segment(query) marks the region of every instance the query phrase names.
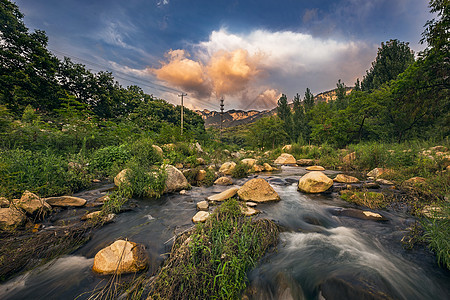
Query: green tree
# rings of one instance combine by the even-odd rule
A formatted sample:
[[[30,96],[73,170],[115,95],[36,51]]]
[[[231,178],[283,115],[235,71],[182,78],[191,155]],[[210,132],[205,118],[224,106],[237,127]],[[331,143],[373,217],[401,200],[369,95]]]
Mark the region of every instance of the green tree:
[[[336,85],[337,86],[336,95],[336,99],[334,103],[335,106],[337,110],[341,110],[346,108],[347,107],[346,96],[346,88],[344,83],[339,79]]]
[[[288,140],[288,135],[284,128],[284,122],[277,116],[272,116],[268,117],[264,117],[255,122],[251,127],[249,131],[248,137],[249,143],[255,147],[262,149],[273,148],[284,143]]]
[[[305,110],[305,113],[308,113],[314,106],[314,96],[311,92],[309,88],[307,88],[305,92],[305,95],[303,101],[304,106]]]
[[[405,71],[407,67],[411,65],[414,61],[414,53],[409,47],[409,43],[405,42],[401,42],[395,39],[380,44],[382,45],[378,49],[377,56],[369,71],[367,71],[361,83],[361,89],[364,91],[371,91],[380,87],[384,83],[394,79],[401,73]]]
[[[292,137],[293,131],[293,127],[292,114],[290,106],[289,106],[287,101],[287,97],[284,93],[278,100],[277,113],[278,117],[284,122],[287,134]]]

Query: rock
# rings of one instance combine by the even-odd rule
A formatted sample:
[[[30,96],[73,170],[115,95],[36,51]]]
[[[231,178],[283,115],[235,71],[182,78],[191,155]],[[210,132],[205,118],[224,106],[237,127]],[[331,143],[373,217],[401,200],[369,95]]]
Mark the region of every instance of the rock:
[[[3,197],[0,197],[0,208],[8,208],[10,205],[10,201],[7,199]]]
[[[250,216],[260,213],[260,211],[251,207],[241,207],[240,209],[243,214],[247,216]]]
[[[184,167],[182,163],[178,163],[174,166],[178,169],[183,169],[183,167]]]
[[[426,178],[420,177],[413,177],[409,179],[403,182],[405,183],[403,184],[410,185],[422,184],[426,183]]]
[[[96,200],[94,201],[103,203],[110,200],[110,196],[108,194],[103,196],[102,196],[96,199]]]
[[[184,195],[188,192],[186,190],[182,190],[178,193],[181,195]]]
[[[301,166],[310,166],[314,165],[315,161],[314,159],[299,159],[298,161],[297,159],[297,164]]]
[[[163,157],[163,151],[160,147],[156,145],[152,145],[152,147],[155,151],[160,157]]]
[[[174,151],[176,147],[175,144],[171,143],[167,144],[164,144],[163,147],[164,149],[170,151]]]
[[[358,183],[359,181],[360,180],[355,177],[343,174],[338,174],[334,180],[334,182],[345,183]]]
[[[323,171],[326,169],[321,166],[310,166],[305,168],[307,169],[305,170],[312,171]]]
[[[148,264],[148,258],[143,246],[130,241],[118,240],[109,246],[101,250],[95,255],[94,260],[93,271],[100,274],[113,274],[134,273],[145,269]]]
[[[386,185],[394,185],[394,183],[385,179],[384,179],[378,178],[380,179],[376,179],[376,183]]]
[[[290,152],[292,149],[292,145],[286,145],[284,146],[283,146],[281,150],[284,152]]]
[[[201,146],[197,141],[195,144],[193,144],[194,149],[198,152],[196,153],[202,153],[204,152]]]
[[[6,208],[0,208],[0,230],[8,231],[13,230],[18,227],[24,224],[26,220],[26,218],[25,214],[18,210],[13,207],[10,207]]]
[[[274,168],[267,163],[264,163],[263,166],[265,171],[266,171],[270,172],[274,170]]]
[[[339,215],[351,217],[364,220],[380,221],[384,221],[387,220],[386,218],[381,215],[380,214],[369,211],[364,211],[356,209],[347,208],[343,208],[335,211],[336,215]]]
[[[51,210],[52,209],[50,205],[42,199],[40,198],[36,195],[28,191],[25,191],[20,199],[14,202],[14,206],[23,210],[28,214],[31,215],[45,213]]]
[[[382,175],[383,174],[388,174],[393,172],[393,170],[384,168],[376,168],[372,170],[365,176],[371,177],[375,177],[376,178]]]
[[[249,167],[249,168],[253,167],[256,163],[256,159],[248,158],[244,159],[242,159],[241,162],[243,164]]]
[[[308,193],[320,193],[325,191],[329,189],[333,184],[333,180],[329,178],[323,173],[319,171],[313,171],[301,177],[298,183],[298,190]]]
[[[448,150],[448,148],[444,146],[436,146],[429,148],[429,150],[437,152],[447,152]]]
[[[131,171],[130,169],[124,169],[118,173],[114,179],[114,184],[117,186],[126,182],[127,180],[127,173]]]
[[[196,176],[196,180],[199,181],[201,181],[205,179],[206,177],[206,171],[204,170],[199,170]]]
[[[256,207],[257,205],[257,203],[253,202],[246,202],[246,206],[251,207]]]
[[[203,158],[199,157],[197,158],[196,159],[196,163],[199,165],[205,165],[205,160]]]
[[[207,201],[201,201],[196,204],[198,210],[201,211],[208,211],[209,205]]]
[[[196,214],[192,219],[193,222],[195,223],[204,222],[208,219],[210,215],[209,212],[204,211],[200,211],[196,213]]]
[[[93,179],[92,182],[95,183],[101,183],[101,180],[99,179]]]
[[[112,213],[104,216],[101,215],[102,211],[95,211],[90,213],[89,213],[81,217],[81,220],[93,220],[98,218],[101,222],[105,223],[109,223],[112,222],[116,215]]]
[[[167,174],[167,178],[165,184],[165,188],[164,193],[167,193],[174,192],[189,188],[189,184],[186,178],[180,170],[171,165],[166,165],[165,170]]]
[[[242,155],[241,153],[237,152],[233,152],[230,154],[232,158],[240,159]]]
[[[52,206],[65,207],[80,207],[85,205],[87,201],[84,199],[78,197],[68,196],[60,196],[58,197],[53,197],[45,198],[44,200],[49,204]]]
[[[379,184],[374,182],[368,182],[364,184],[364,186],[363,184],[364,188],[371,189],[376,189],[380,188]]]
[[[224,148],[223,153],[226,155],[230,155],[231,153],[229,150],[225,149]]]
[[[232,185],[233,183],[232,179],[228,177],[221,177],[217,179],[217,180],[213,183],[217,185],[221,185],[225,186],[228,185]]]
[[[263,166],[259,165],[255,165],[257,164],[253,165],[252,169],[250,170],[253,172],[261,172],[265,170]]]
[[[343,157],[343,159],[342,159],[344,163],[348,164],[354,161],[355,159],[356,161],[356,152],[352,152]]]
[[[234,196],[235,196],[239,189],[240,188],[234,187],[217,194],[207,197],[207,200],[212,201],[223,201],[233,197]]]
[[[276,164],[286,165],[289,164],[296,164],[296,160],[293,155],[287,153],[283,153],[273,162]]]
[[[219,173],[222,173],[226,175],[231,175],[236,165],[236,163],[232,162],[227,162],[223,163],[219,170]]]
[[[246,201],[262,202],[273,201],[279,201],[280,199],[279,195],[276,192],[265,179],[260,178],[256,178],[248,181],[237,191],[238,195],[241,200]]]

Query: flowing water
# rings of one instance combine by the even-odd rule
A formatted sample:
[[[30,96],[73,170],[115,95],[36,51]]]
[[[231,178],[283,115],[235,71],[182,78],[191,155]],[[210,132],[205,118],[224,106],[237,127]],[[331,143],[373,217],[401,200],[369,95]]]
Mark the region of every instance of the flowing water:
[[[306,172],[303,168],[283,167],[281,173],[259,176],[268,180],[281,197],[281,202],[261,204],[257,207],[262,213],[257,217],[275,220],[283,229],[277,250],[267,255],[259,265],[249,273],[250,286],[245,295],[253,299],[369,299],[367,292],[376,291],[377,300],[385,296],[394,299],[450,299],[450,273],[437,266],[435,259],[427,249],[404,250],[401,246],[400,240],[414,220],[406,214],[382,211],[378,211],[389,220],[378,222],[347,217],[336,213],[339,209],[353,206],[337,198],[337,194],[309,195],[298,192],[296,186],[299,177]],[[71,255],[65,256],[0,285],[0,299],[80,299],[87,299],[89,291],[105,284],[110,277],[94,275],[91,270],[95,254],[118,238],[125,238],[145,245],[151,260],[149,273],[154,272],[166,257],[172,243],[174,235],[192,227],[191,218],[197,212],[195,204],[211,194],[223,191],[230,187],[214,186],[207,188],[194,188],[185,195],[167,195],[155,201],[136,200],[131,210],[118,215],[114,222],[96,231],[91,240]],[[79,218],[80,210],[66,210],[60,213],[62,219]],[[100,196],[102,190],[98,189],[78,194],[90,200]],[[242,185],[247,179],[236,181],[237,186]],[[326,171],[331,175],[335,172]]]

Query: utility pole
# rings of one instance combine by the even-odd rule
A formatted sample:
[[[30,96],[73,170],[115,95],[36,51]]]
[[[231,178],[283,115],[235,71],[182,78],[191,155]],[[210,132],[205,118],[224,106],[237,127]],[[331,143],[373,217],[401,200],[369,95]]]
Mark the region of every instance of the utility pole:
[[[177,96],[181,97],[181,135],[183,135],[183,110],[184,106],[183,99],[184,96],[187,96],[187,94],[183,93],[182,94]]]
[[[220,103],[221,103],[220,106],[221,111],[220,116],[220,140],[222,140],[222,125],[223,121],[224,105],[224,100],[222,96],[222,100],[221,98]]]

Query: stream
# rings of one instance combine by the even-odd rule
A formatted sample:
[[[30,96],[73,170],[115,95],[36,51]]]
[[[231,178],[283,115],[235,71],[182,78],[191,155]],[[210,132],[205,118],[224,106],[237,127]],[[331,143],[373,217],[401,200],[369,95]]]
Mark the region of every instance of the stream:
[[[302,167],[282,167],[282,172],[258,175],[267,180],[280,196],[281,202],[258,204],[257,208],[262,212],[256,217],[275,220],[283,229],[277,249],[267,255],[249,274],[250,284],[245,294],[251,299],[431,299],[450,299],[450,272],[438,267],[435,257],[424,247],[418,247],[412,250],[403,249],[400,241],[409,226],[415,222],[414,218],[402,212],[371,210],[384,216],[388,221],[378,222],[354,218],[336,214],[341,208],[355,208],[357,207],[340,199],[336,193],[309,195],[297,191],[297,183],[300,176],[307,172]],[[95,275],[91,270],[95,253],[121,237],[146,246],[150,259],[149,274],[154,273],[166,257],[173,242],[173,236],[192,227],[191,217],[196,213],[196,203],[211,195],[229,188],[229,186],[206,187],[195,187],[184,195],[174,194],[164,196],[156,200],[131,200],[130,205],[131,209],[116,216],[115,221],[95,231],[91,240],[70,255],[61,257],[45,265],[18,276],[0,285],[0,299],[87,299],[90,291],[105,284],[110,277]],[[87,209],[65,209],[54,218],[55,223],[78,219]],[[107,186],[74,195],[91,201],[103,195]],[[367,290],[377,290],[376,298],[365,298]],[[240,186],[250,178],[235,180],[235,186]],[[324,171],[332,177],[339,172]]]

